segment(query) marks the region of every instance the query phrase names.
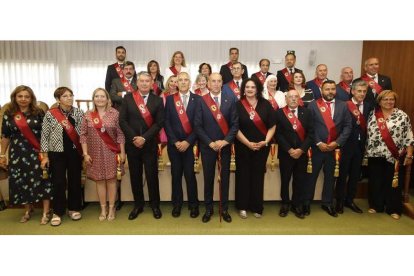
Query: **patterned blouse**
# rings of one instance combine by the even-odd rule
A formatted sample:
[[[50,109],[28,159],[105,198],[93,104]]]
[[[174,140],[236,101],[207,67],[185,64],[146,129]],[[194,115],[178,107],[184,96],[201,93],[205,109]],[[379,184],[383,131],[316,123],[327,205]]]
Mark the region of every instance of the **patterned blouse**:
[[[41,137],[41,152],[64,152],[63,131],[64,131],[62,127],[53,115],[48,111],[47,111],[43,121]],[[84,116],[84,112],[77,108],[73,107],[73,108],[69,116],[71,116],[75,121],[75,129],[78,134],[80,134],[80,129],[82,121]]]
[[[391,136],[399,151],[401,153],[403,149],[409,146],[414,146],[414,138],[412,129],[409,117],[406,113],[399,109],[395,108],[391,115],[386,119],[386,124]],[[372,112],[369,117],[368,122],[367,157],[384,157],[389,163],[394,163],[394,159],[391,153],[383,140],[379,130],[374,112]]]

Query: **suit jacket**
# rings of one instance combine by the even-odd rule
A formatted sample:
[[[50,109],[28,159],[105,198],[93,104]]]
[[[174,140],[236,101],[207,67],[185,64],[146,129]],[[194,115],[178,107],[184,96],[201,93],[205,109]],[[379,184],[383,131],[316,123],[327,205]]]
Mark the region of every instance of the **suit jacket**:
[[[111,87],[109,92],[112,103],[114,108],[116,108],[119,112],[120,106],[121,106],[123,97],[117,95],[118,91],[119,92],[125,91],[125,88],[122,83],[120,78],[116,78],[118,79],[113,79],[112,82]],[[132,86],[134,90],[137,90],[136,79],[137,78],[133,77],[131,82],[131,86]]]
[[[333,119],[336,129],[338,135],[336,141],[341,147],[344,145],[350,134],[352,130],[352,119],[345,102],[339,100],[335,100],[334,115]],[[318,107],[316,101],[312,101],[314,102],[309,103],[308,107],[312,113],[312,117],[314,126],[314,146],[320,142],[326,143],[328,138],[328,130],[323,119]]]
[[[212,114],[209,108],[202,98],[200,99],[198,107],[196,111],[195,120],[194,124],[196,133],[201,143],[207,146],[212,142],[218,140],[225,140],[230,143],[233,142],[239,128],[238,123],[238,116],[236,107],[236,103],[237,99],[232,92],[222,91],[221,94],[221,99],[220,110],[227,122],[229,129],[227,136],[223,134],[218,124]]]
[[[282,71],[284,69],[277,71],[277,86],[276,90],[282,91],[283,92],[287,92],[289,89],[289,84],[284,75]],[[295,68],[295,72],[302,72],[302,70],[297,68]]]
[[[230,88],[229,84],[230,80],[227,84],[226,82],[222,87],[222,93],[224,90],[224,92],[229,94],[233,94],[236,98],[236,102],[238,99],[239,101],[240,95],[239,93],[239,97],[236,97],[236,96],[231,88]],[[241,81],[239,85],[241,88]],[[231,82],[233,80],[232,78]]]
[[[367,137],[367,133],[362,130],[361,126],[357,124],[357,121],[354,115],[353,116],[349,110],[348,110],[351,116],[352,124],[352,128],[351,133],[347,141],[343,147],[351,150],[355,150],[358,148],[363,152],[365,148],[365,144]],[[365,100],[364,99],[363,106],[363,115],[368,125],[368,118],[374,107],[371,103]]]
[[[288,154],[289,149],[294,148],[300,148],[306,153],[308,149],[311,145],[313,141],[313,137],[314,133],[313,126],[312,115],[309,109],[299,106],[298,109],[298,119],[301,123],[305,131],[305,139],[302,143],[297,133],[293,129],[292,125],[284,113],[283,109],[278,109],[275,114],[276,118],[276,140],[278,144],[278,158],[282,153]]]
[[[233,75],[232,75],[230,70],[226,63],[225,65],[222,65],[220,69],[220,73],[223,79],[223,84],[225,84],[231,80],[233,79]],[[242,68],[244,69],[244,74],[243,72],[242,78],[243,80],[248,78],[248,73],[246,65],[242,64]]]
[[[115,66],[115,62],[114,64],[108,65],[105,82],[105,89],[109,92],[111,88],[113,78],[114,79],[119,79],[119,76],[117,72],[116,71]],[[136,72],[134,75],[135,79],[137,77]]]
[[[257,71],[255,74],[254,72],[251,76],[251,78],[259,82],[261,82],[257,76],[256,73],[258,73]],[[268,72],[267,71],[265,79],[270,75],[272,75],[272,73]]]
[[[383,89],[384,90],[392,90],[392,83],[390,78],[384,75],[382,75],[378,74],[378,83]],[[365,101],[369,102],[371,105],[376,106],[376,99],[378,95],[372,91],[372,89],[369,85]],[[353,81],[361,80],[363,79],[359,78],[355,80]]]
[[[196,110],[199,105],[199,101],[202,100],[200,96],[190,92],[190,96],[188,100],[188,104],[185,111],[188,117],[190,123],[193,130],[191,134],[187,136],[182,125],[175,107],[174,99],[174,95],[167,96],[165,107],[165,131],[168,138],[168,144],[174,145],[177,141],[181,141],[185,140],[192,146],[196,141],[197,137],[194,130],[194,125]]]
[[[157,145],[157,136],[164,124],[164,108],[162,99],[150,92],[148,95],[147,105],[146,105],[153,118],[153,122],[152,127],[148,128],[133,98],[132,93],[126,94],[123,99],[119,117],[119,123],[121,128],[125,135],[126,141],[126,150],[132,152],[141,150],[133,145],[132,139],[136,136],[143,136],[146,140],[144,146]]]
[[[315,101],[316,100],[322,97],[320,88],[319,87],[314,81],[313,79],[307,82],[306,83],[306,88],[311,89],[313,93],[314,97]]]
[[[352,94],[345,91],[338,83],[336,86],[336,94],[335,99],[337,99],[345,102],[352,98]]]

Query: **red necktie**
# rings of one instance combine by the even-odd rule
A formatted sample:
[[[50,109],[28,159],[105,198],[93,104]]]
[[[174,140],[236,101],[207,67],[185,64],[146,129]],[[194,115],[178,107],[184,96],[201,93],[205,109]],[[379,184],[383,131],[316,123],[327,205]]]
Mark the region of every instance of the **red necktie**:
[[[332,102],[326,102],[327,105],[331,115],[332,115],[332,110],[331,106]]]

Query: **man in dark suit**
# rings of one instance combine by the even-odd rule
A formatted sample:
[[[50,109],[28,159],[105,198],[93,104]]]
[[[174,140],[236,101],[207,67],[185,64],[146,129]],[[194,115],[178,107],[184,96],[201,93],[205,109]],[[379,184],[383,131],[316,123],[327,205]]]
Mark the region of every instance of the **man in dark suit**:
[[[194,131],[194,117],[201,97],[189,91],[191,83],[188,72],[180,72],[177,77],[179,93],[168,96],[166,100],[165,111],[165,131],[168,138],[168,154],[171,164],[172,186],[172,205],[173,203],[172,217],[180,217],[183,200],[182,178],[184,173],[187,188],[188,206],[190,210],[190,217],[195,218],[199,216],[199,207],[197,187],[197,183],[194,170],[194,160],[193,147],[197,138]]]
[[[321,98],[321,87],[323,82],[327,80],[328,69],[326,65],[324,64],[319,64],[316,68],[315,72],[316,76],[313,80],[311,80],[306,83],[306,87],[312,90],[314,97],[315,101],[316,100]]]
[[[228,82],[233,79],[233,77],[231,71],[232,67],[234,63],[238,62],[239,54],[239,49],[234,47],[229,49],[229,55],[230,61],[226,64],[222,65],[220,69],[220,73],[222,77],[222,83],[224,84]],[[242,78],[243,80],[248,78],[248,74],[247,67],[243,64],[242,63],[243,71]]]
[[[339,148],[343,146],[351,133],[352,127],[351,118],[345,102],[335,99],[336,91],[336,85],[334,81],[330,80],[326,80],[322,85],[322,98],[311,102],[308,107],[312,114],[314,129],[314,143],[312,146],[312,164],[313,168],[304,205],[304,212],[308,214],[311,211],[309,205],[314,196],[316,183],[322,166],[324,167],[324,180],[322,196],[322,209],[332,216],[337,218],[337,214],[333,205],[334,184],[335,180],[334,171],[336,163],[339,159]]]
[[[116,47],[116,56],[117,62],[113,63],[115,64],[108,65],[105,82],[105,90],[110,91],[113,78],[114,79],[119,78],[119,74],[123,71],[119,71],[119,73],[116,69],[119,65],[120,69],[123,69],[125,60],[126,58],[126,50],[123,46],[120,46]]]
[[[379,74],[379,59],[375,57],[370,57],[365,61],[364,66],[365,73],[359,78],[357,80],[363,79],[368,85],[368,89],[365,101],[369,103],[374,106],[376,105],[376,99],[380,92],[384,90],[392,90],[392,84],[391,79],[387,76]]]
[[[151,76],[146,72],[139,72],[137,81],[138,91],[126,94],[123,99],[119,119],[120,126],[125,135],[126,141],[125,145],[129,165],[131,186],[134,198],[135,204],[134,208],[129,215],[130,220],[135,219],[143,210],[144,205],[143,182],[143,167],[144,165],[150,203],[153,212],[154,218],[159,219],[162,215],[159,206],[160,201],[158,171],[157,156],[157,135],[163,126],[164,120],[164,111],[162,99],[150,92],[152,80]]]
[[[281,70],[277,71],[277,78],[278,82],[276,90],[282,91],[283,92],[287,92],[289,89],[289,84],[292,77],[295,72],[302,72],[302,70],[295,68],[296,58],[295,52],[293,51],[288,51],[286,55],[285,56],[285,68]]]
[[[287,107],[276,110],[276,126],[277,124],[276,138],[278,145],[278,153],[281,182],[281,191],[282,205],[279,214],[282,217],[287,217],[290,208],[298,218],[302,219],[305,217],[302,210],[307,172],[307,152],[313,140],[313,125],[311,113],[308,109],[299,105],[300,94],[295,90],[289,90],[286,95],[286,99]],[[292,189],[292,202],[289,196],[289,184],[293,174]]]
[[[368,102],[365,99],[367,92],[368,86],[366,82],[362,80],[353,82],[351,91],[352,95],[351,100],[347,102],[348,111],[352,119],[352,132],[343,147],[339,170],[339,176],[336,183],[336,212],[343,213],[343,209],[344,205],[357,213],[362,213],[362,211],[354,202],[354,198],[356,194],[357,186],[361,173],[361,167],[365,149],[365,144],[367,136],[367,122],[369,114],[373,110],[373,106]]]
[[[353,78],[353,69],[350,67],[345,67],[341,69],[341,74],[340,78],[341,80],[337,85],[335,100],[336,99],[343,101],[348,101],[351,97],[351,90]]]
[[[223,218],[226,222],[231,222],[231,217],[228,211],[229,179],[230,175],[230,161],[231,151],[230,146],[234,139],[238,130],[238,117],[236,109],[236,98],[233,93],[221,91],[222,83],[222,76],[218,73],[212,73],[209,78],[209,85],[210,93],[203,96],[197,109],[195,117],[195,130],[200,142],[200,146],[204,177],[204,198],[206,211],[202,219],[203,222],[208,222],[213,214],[213,205],[214,183],[216,163],[219,153],[221,158],[221,203],[222,207],[221,214]]]
[[[262,83],[262,85],[263,85],[267,77],[268,76],[272,74],[272,73],[269,72],[270,62],[270,60],[268,59],[262,59],[259,61],[260,71],[255,73],[251,75],[251,78],[257,81]]]
[[[119,112],[122,102],[123,96],[127,93],[129,93],[133,91],[128,91],[129,86],[126,87],[124,84],[125,81],[132,86],[130,88],[134,91],[138,90],[137,89],[136,79],[135,74],[135,67],[133,62],[127,61],[126,60],[123,70],[124,79],[117,78],[112,80],[111,88],[109,92],[113,107],[117,109]]]
[[[238,98],[236,99],[240,99],[240,89],[243,79],[242,81],[242,76],[244,72],[243,65],[239,62],[235,62],[233,65],[231,70],[232,78],[229,82],[225,83],[222,88],[222,91],[224,91],[227,93],[232,93]]]

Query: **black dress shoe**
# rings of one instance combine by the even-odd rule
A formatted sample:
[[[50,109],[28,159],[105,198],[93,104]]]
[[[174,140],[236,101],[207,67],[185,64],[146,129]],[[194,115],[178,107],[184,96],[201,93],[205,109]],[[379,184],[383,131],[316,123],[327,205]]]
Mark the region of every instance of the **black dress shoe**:
[[[330,206],[322,205],[322,209],[327,212],[330,216],[335,217],[339,216],[338,215],[333,207],[334,206]]]
[[[286,217],[288,215],[289,211],[289,205],[285,204],[282,204],[281,208],[279,212],[279,216],[282,217]]]
[[[175,217],[179,217],[181,214],[181,207],[179,206],[175,206],[172,211],[172,216]]]
[[[309,216],[311,212],[310,205],[304,204],[306,205],[303,205],[302,209],[303,213],[305,216]]]
[[[116,203],[116,209],[117,211],[121,210],[121,209],[124,204],[122,201],[118,200]]]
[[[345,203],[345,206],[349,208],[354,212],[359,213],[363,213],[363,211],[353,202],[349,203]]]
[[[212,214],[213,216],[213,211],[209,210],[207,210],[204,214],[202,218],[202,222],[205,223],[209,222],[211,218]]]
[[[230,215],[227,210],[222,212],[222,216],[223,220],[227,222],[227,223],[231,223],[232,221],[232,219]]]
[[[291,210],[295,215],[297,217],[301,219],[304,219],[305,217],[305,216],[301,208],[300,207],[296,207],[292,206],[291,209]]]
[[[6,209],[7,209],[7,207],[3,199],[1,202],[0,200],[0,211],[2,211]]]
[[[193,218],[197,218],[199,215],[199,208],[197,207],[193,207],[195,208],[191,208],[190,211],[190,217]]]
[[[343,214],[344,210],[344,206],[343,201],[337,201],[335,209],[337,213],[342,214]]]
[[[139,214],[143,212],[143,207],[134,207],[134,208],[130,213],[128,218],[129,220],[133,220],[137,218]]]
[[[161,210],[157,207],[156,207],[152,209],[154,218],[156,219],[160,219],[162,216]]]

